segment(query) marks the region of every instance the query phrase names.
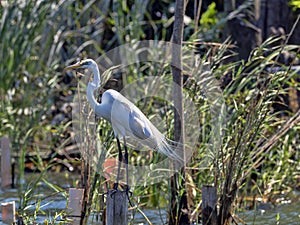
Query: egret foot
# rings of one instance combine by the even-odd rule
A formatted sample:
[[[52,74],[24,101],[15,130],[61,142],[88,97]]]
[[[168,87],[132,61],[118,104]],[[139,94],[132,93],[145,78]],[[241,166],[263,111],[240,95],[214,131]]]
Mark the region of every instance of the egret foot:
[[[131,198],[133,194],[130,190],[130,186],[128,185],[126,185],[126,189],[125,190],[128,200],[129,203],[132,208],[133,206],[133,205],[130,199],[130,196]]]
[[[111,191],[110,197],[111,197],[117,192],[126,192],[126,194],[128,198],[128,199],[132,196],[132,192],[130,190],[130,186],[128,185],[126,185],[125,189],[121,190],[118,189],[118,185],[119,185],[118,183],[114,183],[113,188]]]
[[[113,188],[113,189],[117,191],[118,189],[119,183],[114,183]]]
[[[112,192],[110,195],[111,198],[117,191],[119,191],[118,187],[120,185],[118,183],[114,183],[113,187]]]
[[[124,191],[126,192],[128,197],[129,197],[129,193],[131,198],[132,195],[132,192],[130,190],[130,186],[128,185],[126,185],[126,187]]]

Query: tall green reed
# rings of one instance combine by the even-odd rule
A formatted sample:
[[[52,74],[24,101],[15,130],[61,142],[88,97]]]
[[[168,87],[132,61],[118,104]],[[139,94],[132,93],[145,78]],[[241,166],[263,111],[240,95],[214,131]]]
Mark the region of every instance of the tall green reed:
[[[248,60],[244,62],[230,64],[226,63],[217,65],[211,68],[213,73],[222,80],[225,71],[225,76],[230,76],[230,82],[226,84],[222,94],[226,108],[226,112],[222,129],[222,142],[214,148],[208,149],[212,157],[209,171],[213,172],[207,177],[207,181],[213,182],[216,187],[218,187],[220,195],[220,222],[223,224],[228,222],[232,204],[235,200],[237,194],[241,187],[245,188],[244,182],[246,178],[250,179],[251,171],[259,174],[258,182],[265,182],[263,174],[274,174],[272,164],[269,157],[279,158],[282,165],[282,151],[279,139],[284,137],[289,138],[289,133],[294,134],[298,126],[293,125],[276,140],[271,137],[280,131],[280,127],[287,123],[286,118],[282,116],[283,111],[276,108],[276,104],[281,95],[286,94],[287,88],[292,88],[290,83],[291,79],[295,79],[297,73],[291,70],[277,61],[279,55],[284,51],[289,51],[294,52],[298,46],[283,45],[277,46],[272,45],[279,39],[275,38],[271,38],[256,49],[254,49]],[[269,148],[262,147],[271,140],[275,141],[273,146]],[[282,67],[282,72],[272,72],[273,67]],[[269,165],[264,167],[260,173],[260,165]],[[285,157],[285,163],[288,163],[287,157]],[[277,172],[283,169],[279,166]],[[214,179],[209,178],[213,173]],[[268,177],[267,180],[276,178]]]
[[[26,192],[24,196],[24,190],[34,190],[38,180],[30,187],[24,184],[24,179],[25,157],[29,152],[36,152],[38,157],[40,148],[47,143],[46,152],[55,147],[52,137],[54,127],[51,124],[52,115],[50,109],[54,104],[54,96],[60,89],[59,83],[58,63],[61,59],[59,53],[61,46],[58,37],[61,27],[56,27],[59,20],[57,16],[64,8],[54,2],[30,0],[28,1],[9,1],[5,7],[1,7],[0,12],[1,21],[0,32],[0,46],[1,50],[0,57],[0,73],[1,81],[0,85],[1,111],[0,109],[1,120],[0,135],[8,135],[12,142],[13,156],[17,159],[18,171],[17,169],[20,199],[20,210],[26,209],[27,200],[33,191]],[[45,176],[48,167],[44,167],[39,156],[39,160],[35,162],[36,166],[42,171],[41,176]]]
[[[287,188],[295,183],[296,176],[294,171],[299,167],[299,156],[295,154],[299,127],[295,126],[283,135],[276,136],[276,133],[281,132],[280,127],[285,125],[285,118],[278,116],[281,112],[274,111],[274,97],[287,93],[290,85],[299,90],[294,73],[285,68],[283,73],[272,73],[267,69],[273,65],[284,66],[276,63],[275,59],[281,49],[270,44],[274,40],[269,40],[253,51],[248,61],[242,62],[228,63],[228,52],[233,53],[227,41],[222,45],[217,45],[200,60],[199,66],[195,67],[195,76],[190,76],[185,90],[195,103],[200,123],[199,138],[192,160],[187,167],[191,197],[196,210],[201,198],[200,186],[207,183],[216,185],[221,193],[221,202],[226,202],[226,194],[235,192],[251,174],[256,173],[260,175],[254,188],[275,191],[283,187]],[[1,21],[0,34],[0,72],[1,80],[0,87],[2,124],[0,128],[0,135],[10,135],[15,150],[20,156],[20,174],[24,168],[24,160],[29,144],[36,141],[35,137],[54,146],[51,139],[47,139],[51,133],[49,109],[54,103],[52,97],[60,92],[68,93],[59,82],[60,70],[63,64],[81,57],[96,58],[107,50],[124,43],[133,43],[146,37],[147,32],[160,30],[161,34],[153,35],[157,38],[167,38],[172,18],[162,18],[156,21],[151,19],[149,8],[154,4],[151,0],[147,4],[136,0],[132,6],[123,1],[117,1],[110,5],[108,1],[73,1],[29,1],[9,2],[8,8],[0,8]],[[212,92],[222,90],[222,101],[227,107],[223,123],[221,144],[218,148],[209,144],[214,133],[213,127],[216,114],[210,112],[214,95],[208,98],[203,91],[206,84],[211,84]],[[168,205],[168,182],[164,181],[159,186],[149,185],[138,187],[133,191],[137,194],[136,202],[145,203],[149,206]],[[98,210],[104,181],[99,172],[102,168],[100,162],[95,161],[89,182],[91,188],[88,211]],[[169,70],[157,71],[152,64],[132,65],[128,68],[129,74],[122,74],[123,85],[147,75],[157,74],[171,77]],[[94,130],[108,153],[115,157],[114,145],[110,125],[96,119],[95,124],[100,127]],[[155,117],[157,112],[147,105],[163,105],[165,102],[155,99],[146,99],[137,103],[147,115]],[[172,114],[167,106],[163,112],[168,124],[172,124]],[[200,37],[216,37],[213,29],[206,28],[210,31],[205,33],[199,29]],[[140,155],[133,151],[132,163],[143,163]],[[267,145],[271,133],[277,138],[275,145]],[[227,19],[219,19],[214,26],[223,26]],[[210,73],[213,77],[198,78],[203,73]],[[162,15],[169,15],[167,2]],[[284,50],[293,51],[294,46],[286,46]],[[191,41],[201,41],[192,36]],[[278,175],[278,171],[287,175],[283,176]],[[263,170],[256,169],[263,164]],[[291,116],[293,112],[283,112]],[[160,160],[159,155],[153,160]],[[277,162],[274,169],[273,160]],[[173,131],[171,125],[168,132]],[[193,53],[187,56],[193,58]],[[219,83],[213,83],[216,78]],[[38,152],[38,147],[32,150]],[[229,84],[224,81],[229,80]]]

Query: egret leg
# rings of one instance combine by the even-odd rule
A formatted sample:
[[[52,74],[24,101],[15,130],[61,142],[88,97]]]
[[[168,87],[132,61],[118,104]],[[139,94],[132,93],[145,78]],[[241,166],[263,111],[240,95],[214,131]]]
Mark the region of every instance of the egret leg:
[[[118,151],[118,169],[117,173],[116,182],[114,184],[113,188],[116,190],[118,190],[119,181],[120,179],[120,175],[121,165],[123,158],[121,147],[121,145],[118,137],[115,139],[117,139]]]
[[[129,178],[128,173],[129,175],[128,170],[128,151],[125,138],[124,136],[123,141],[124,139],[124,143],[125,155],[124,153],[125,162],[126,178],[126,191],[130,192],[128,191],[130,190],[129,183]]]

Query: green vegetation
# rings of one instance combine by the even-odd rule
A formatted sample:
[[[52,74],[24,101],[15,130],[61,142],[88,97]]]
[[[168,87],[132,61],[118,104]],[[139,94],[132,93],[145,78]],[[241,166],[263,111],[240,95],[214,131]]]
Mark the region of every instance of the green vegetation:
[[[18,212],[27,224],[31,224],[38,219],[39,215],[49,215],[40,208],[40,200],[36,193],[39,184],[42,183],[55,194],[59,194],[67,198],[67,190],[48,181],[47,173],[60,164],[58,151],[74,144],[71,118],[89,135],[78,137],[84,145],[80,146],[84,174],[79,186],[89,186],[87,200],[87,214],[103,214],[102,192],[104,193],[105,180],[101,171],[106,157],[116,158],[117,151],[110,125],[106,122],[91,115],[91,109],[68,117],[71,112],[62,110],[64,104],[71,104],[74,95],[82,96],[78,102],[87,105],[81,91],[86,82],[72,77],[74,82],[67,82],[62,74],[63,68],[71,62],[86,57],[97,59],[102,54],[120,45],[129,43],[127,52],[136,52],[138,41],[151,37],[156,40],[169,41],[172,33],[172,17],[170,1],[132,1],[128,3],[124,1],[45,1],[29,0],[27,1],[8,1],[7,5],[0,8],[0,97],[1,101],[0,116],[1,120],[0,137],[6,135],[11,139],[13,152],[17,166],[17,184],[20,201]],[[256,198],[261,197],[271,204],[275,204],[278,193],[287,195],[299,187],[300,169],[299,142],[300,138],[299,107],[299,71],[292,69],[293,64],[299,56],[299,45],[289,45],[280,37],[271,37],[253,50],[247,60],[231,61],[236,54],[229,39],[223,42],[219,36],[228,17],[221,18],[213,2],[202,15],[198,32],[194,34],[185,32],[184,56],[188,62],[198,62],[192,65],[184,65],[185,71],[188,77],[184,91],[188,99],[192,99],[200,125],[198,140],[193,150],[193,155],[184,172],[180,174],[179,183],[185,179],[186,189],[177,191],[181,194],[186,190],[191,207],[190,217],[197,222],[201,201],[201,187],[206,184],[215,185],[218,190],[221,211],[235,203],[237,211],[246,208],[255,208]],[[154,64],[144,62],[126,65],[126,71],[116,67],[102,75],[106,81],[112,76],[119,81],[117,88],[151,76],[159,76],[171,81],[170,64],[162,62]],[[146,183],[135,187],[132,201],[139,205],[138,209],[157,207],[168,209],[170,205],[170,185],[167,179],[157,184]],[[171,104],[160,98],[144,98],[136,103],[149,118],[155,120],[158,113],[167,126],[166,133],[171,139],[173,130],[173,113]],[[132,151],[130,160],[133,165],[146,165],[148,159],[154,163],[161,160],[161,156],[155,153]],[[28,156],[34,163],[34,172],[39,172],[39,176],[24,184],[25,161]],[[52,214],[43,224],[65,224],[66,212],[62,210]],[[282,63],[279,58],[286,53],[294,55],[296,59],[289,65]],[[79,162],[76,157],[62,161],[77,166]],[[193,31],[193,22],[185,26],[186,31]],[[59,113],[63,115],[61,122],[55,122],[55,117]],[[201,59],[195,60],[195,52],[201,53]],[[31,206],[32,198],[36,201],[34,212]],[[139,93],[146,92],[148,88],[140,87]],[[297,7],[298,1],[291,1],[290,4]],[[155,11],[155,7],[160,7],[161,11]],[[213,45],[201,41],[214,42]],[[250,202],[248,196],[255,200]],[[158,52],[150,52],[154,56]],[[150,13],[156,13],[156,18]]]
[[[293,10],[296,10],[300,8],[300,1],[298,0],[290,0],[289,4],[293,7]]]

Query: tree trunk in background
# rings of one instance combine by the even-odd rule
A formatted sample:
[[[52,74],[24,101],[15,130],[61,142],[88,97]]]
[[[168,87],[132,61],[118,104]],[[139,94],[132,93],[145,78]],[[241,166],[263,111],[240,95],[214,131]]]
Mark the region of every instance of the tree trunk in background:
[[[252,49],[259,45],[261,42],[261,32],[259,28],[255,24],[259,17],[259,13],[258,0],[255,0],[255,5],[254,9],[255,11],[253,15],[249,15],[249,13],[242,11],[239,17],[235,17],[227,22],[227,26],[225,30],[224,40],[229,36],[231,36],[233,43],[237,46],[237,50],[239,54],[239,59],[247,59]],[[224,11],[228,14],[235,10],[244,3],[247,2],[244,0],[224,0]]]
[[[261,28],[263,41],[264,40],[273,35],[288,34],[293,26],[295,19],[295,15],[292,10],[288,5],[288,0],[261,0],[260,12],[260,17],[258,21],[258,26]],[[291,39],[291,42],[294,43],[298,42],[299,45],[299,38],[297,42],[297,37],[300,38],[299,33],[300,35],[299,29],[296,28],[294,34]],[[300,29],[299,25],[298,26]]]
[[[292,10],[288,5],[289,0],[254,0],[254,7],[252,7],[252,15],[250,15],[249,11],[244,10],[240,13],[241,17],[236,17],[228,22],[225,30],[224,39],[231,36],[234,43],[238,47],[239,57],[241,59],[247,59],[253,48],[261,44],[261,43],[272,35],[281,36],[289,33],[296,19],[297,13],[292,11]],[[249,2],[245,0],[224,0],[224,11],[228,14],[236,9],[243,4]],[[300,36],[300,26],[299,23],[294,33],[290,39],[289,43],[294,44],[299,44]]]
[[[171,64],[173,79],[173,91],[174,113],[174,140],[182,144],[179,147],[181,152],[183,153],[183,158],[185,158],[184,153],[184,117],[183,94],[183,86],[182,63],[182,49],[183,29],[184,27],[183,20],[185,12],[185,0],[177,0],[175,10],[175,17],[173,29],[172,42],[172,60]],[[171,207],[169,217],[169,225],[184,224],[189,224],[189,220],[187,216],[183,214],[181,210],[178,206],[178,188],[183,189],[178,186],[178,173],[175,173],[173,177],[171,177]],[[187,208],[187,206],[180,204],[180,207]],[[184,195],[179,198],[184,199]]]

